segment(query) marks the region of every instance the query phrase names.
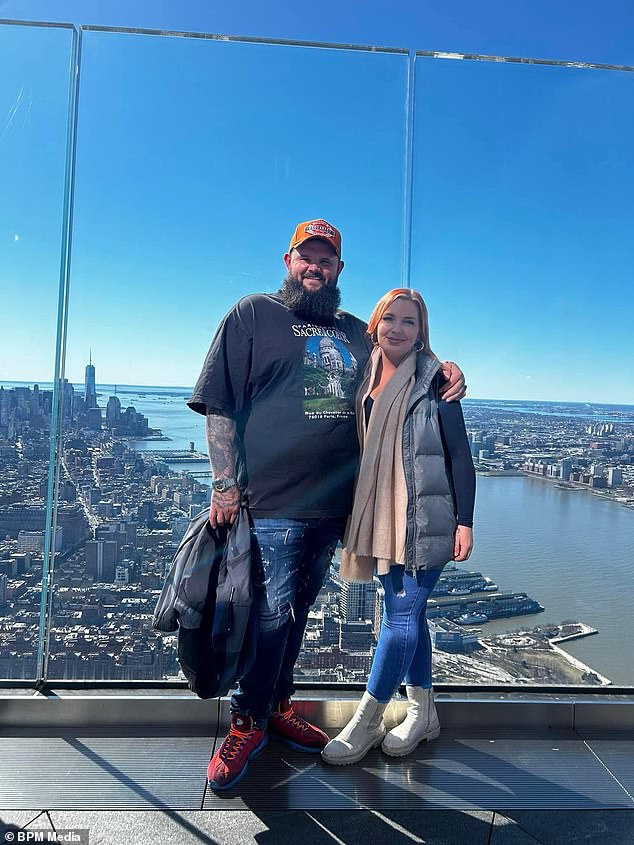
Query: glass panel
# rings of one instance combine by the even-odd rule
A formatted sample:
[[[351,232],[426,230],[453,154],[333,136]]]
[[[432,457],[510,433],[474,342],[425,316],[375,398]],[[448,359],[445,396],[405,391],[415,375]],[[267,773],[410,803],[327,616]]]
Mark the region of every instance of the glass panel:
[[[50,678],[160,680],[178,675],[174,636],[157,637],[151,630],[151,615],[169,562],[191,516],[208,507],[209,483],[203,419],[184,406],[221,317],[246,293],[276,291],[286,271],[281,260],[297,222],[323,216],[342,228],[345,270],[341,280],[343,307],[364,317],[384,289],[397,283],[401,260],[404,121],[407,55],[152,37],[87,32],[83,48],[67,373],[77,397],[74,425],[67,432],[65,455],[69,476],[91,521],[92,538],[57,570],[56,604],[49,667]],[[298,664],[301,679],[349,679],[367,671],[374,635],[360,636],[350,659],[341,653],[336,583],[319,597],[305,651]]]
[[[470,398],[462,404],[479,473],[474,555],[454,573],[447,570],[431,610],[436,646],[435,680],[559,684],[634,684],[634,668],[623,639],[634,598],[631,551],[634,546],[634,418],[631,349],[632,318],[631,269],[634,259],[631,198],[634,186],[632,73],[418,58],[417,67],[413,265],[412,285],[422,291],[429,305],[433,348],[440,356],[457,360],[466,372]]]
[[[0,679],[36,678],[41,583],[45,530],[57,308],[64,186],[69,77],[72,31],[65,29],[1,25],[0,32],[0,191],[0,283],[2,311],[0,342]],[[59,512],[55,547],[63,558],[82,534],[83,516],[69,491]]]

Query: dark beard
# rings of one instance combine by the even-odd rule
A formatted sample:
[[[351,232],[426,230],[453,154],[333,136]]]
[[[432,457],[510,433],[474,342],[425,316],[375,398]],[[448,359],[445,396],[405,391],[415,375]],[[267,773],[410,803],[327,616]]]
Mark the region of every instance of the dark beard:
[[[284,280],[280,292],[283,304],[291,310],[298,317],[309,322],[326,325],[332,324],[334,316],[340,304],[340,291],[336,285],[325,285],[316,291],[309,291],[304,288],[302,282],[298,281],[289,274]]]

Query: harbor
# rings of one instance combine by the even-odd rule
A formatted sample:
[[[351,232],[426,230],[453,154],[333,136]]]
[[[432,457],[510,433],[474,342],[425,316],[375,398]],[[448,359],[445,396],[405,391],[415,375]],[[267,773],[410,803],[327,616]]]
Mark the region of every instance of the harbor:
[[[486,624],[492,620],[541,613],[545,609],[540,603],[523,592],[501,592],[491,578],[478,571],[468,571],[449,565],[444,571],[428,603],[427,613],[434,652],[434,681],[447,683],[484,682],[494,684],[503,683],[557,685],[583,684],[601,686],[612,685],[612,680],[561,648],[560,644],[598,634],[598,630],[582,622],[569,621],[556,625],[550,624],[508,632],[486,634]]]
[[[427,615],[429,619],[444,618],[461,625],[472,625],[483,624],[491,620],[544,612],[544,608],[540,603],[523,592],[501,592],[497,584],[480,572],[472,572],[448,566],[442,574],[428,603]]]

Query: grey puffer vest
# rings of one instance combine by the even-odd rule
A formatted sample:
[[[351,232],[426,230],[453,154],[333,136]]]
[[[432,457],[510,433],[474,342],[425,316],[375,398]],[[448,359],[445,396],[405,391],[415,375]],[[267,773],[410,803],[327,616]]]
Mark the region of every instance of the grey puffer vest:
[[[432,381],[440,366],[440,362],[423,353],[418,354],[416,380],[410,396],[403,432],[403,463],[408,496],[405,570],[410,572],[420,569],[441,568],[453,558],[454,536],[457,523],[452,489],[447,473],[444,451],[439,427],[438,408],[439,397],[437,386],[432,387]]]

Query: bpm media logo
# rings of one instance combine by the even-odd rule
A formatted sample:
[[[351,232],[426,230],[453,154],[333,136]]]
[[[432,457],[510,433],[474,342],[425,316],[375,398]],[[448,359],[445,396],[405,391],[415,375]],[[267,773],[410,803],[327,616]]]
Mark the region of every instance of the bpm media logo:
[[[88,845],[89,841],[89,833],[88,829],[61,829],[57,830],[41,829],[32,829],[28,830],[6,831],[4,835],[5,842],[14,843],[30,843],[34,842],[55,843],[73,843],[73,845]]]

